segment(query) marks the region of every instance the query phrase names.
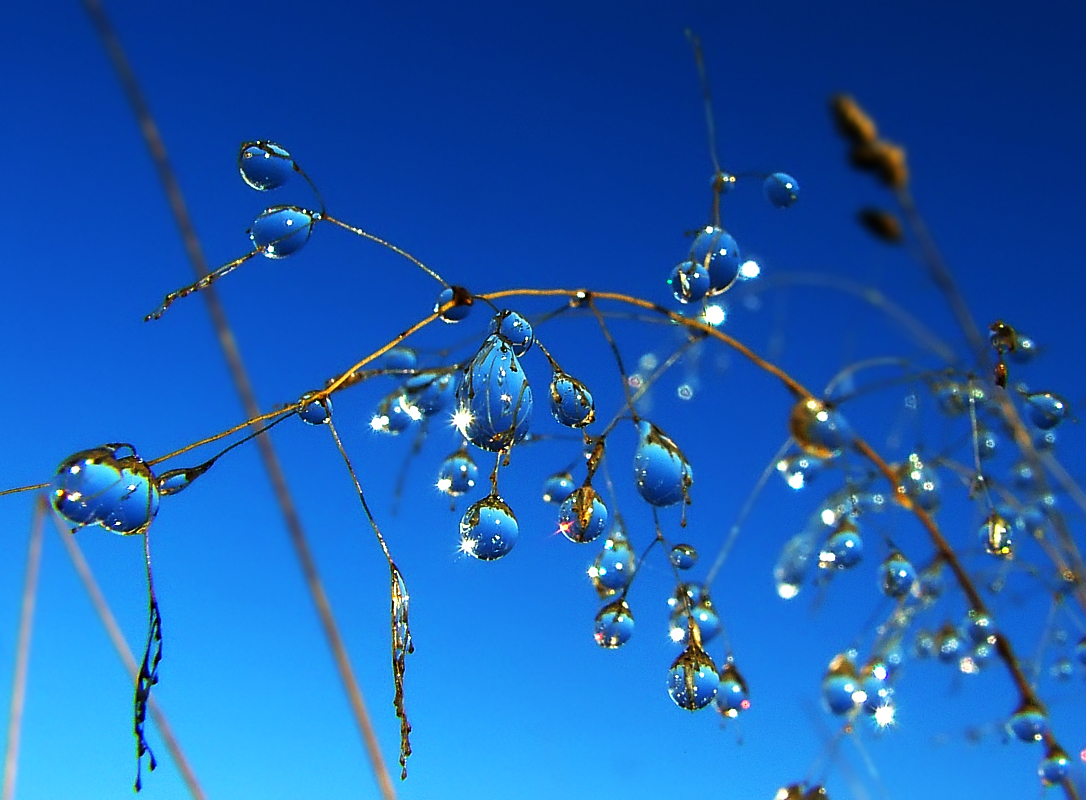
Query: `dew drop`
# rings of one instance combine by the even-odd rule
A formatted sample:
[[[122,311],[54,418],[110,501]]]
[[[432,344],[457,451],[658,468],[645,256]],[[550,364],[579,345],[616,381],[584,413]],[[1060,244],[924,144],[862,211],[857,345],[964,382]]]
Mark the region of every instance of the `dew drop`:
[[[946,663],[953,663],[959,658],[966,645],[953,625],[946,623],[940,629],[935,639],[935,654],[939,661]]]
[[[542,499],[546,502],[558,504],[563,502],[574,491],[575,487],[572,475],[567,471],[562,471],[548,477],[544,483]]]
[[[427,416],[441,412],[450,407],[455,396],[456,383],[452,369],[433,369],[421,372],[408,378],[403,386],[404,394],[409,404],[419,409],[420,413]]]
[[[822,695],[826,708],[835,715],[844,715],[850,713],[858,702],[863,700],[855,665],[846,653],[839,653],[831,662],[822,682]]]
[[[596,615],[594,626],[594,637],[597,644],[602,647],[610,649],[615,649],[622,646],[628,641],[634,630],[634,619],[628,605],[624,599],[619,599],[603,607]]]
[[[805,579],[809,563],[814,551],[814,539],[808,532],[801,532],[790,539],[783,547],[773,571],[777,595],[785,600],[791,600],[798,595]]]
[[[908,456],[907,462],[897,468],[897,475],[904,493],[913,500],[916,505],[928,512],[934,512],[940,504],[940,484],[938,476],[934,469],[929,465],[915,452]]]
[[[1048,430],[1036,432],[1032,438],[1032,443],[1035,449],[1039,452],[1047,452],[1053,450],[1057,442],[1057,435],[1055,430]]]
[[[1066,780],[1070,772],[1071,761],[1066,753],[1058,745],[1053,745],[1048,748],[1038,770],[1039,777],[1045,785],[1049,786],[1061,783]]]
[[[696,563],[698,558],[698,554],[695,548],[687,544],[678,544],[671,548],[669,556],[672,564],[679,570],[687,570],[693,567]]]
[[[1050,669],[1050,674],[1058,680],[1065,681],[1071,679],[1074,674],[1074,666],[1072,660],[1066,656],[1060,656],[1052,665]]]
[[[730,658],[720,671],[720,683],[715,699],[715,704],[722,715],[733,719],[750,707],[749,692],[745,681]]]
[[[448,286],[440,292],[433,311],[446,323],[457,323],[467,317],[475,300],[469,291],[463,287],[457,286]]]
[[[989,554],[1005,558],[1013,557],[1013,544],[1011,528],[1007,521],[998,512],[992,511],[985,522],[981,527],[979,532],[986,550]]]
[[[709,295],[719,294],[729,288],[738,275],[740,264],[739,248],[735,239],[722,228],[707,226],[698,233],[691,247],[688,260],[708,271],[710,283]]]
[[[819,566],[823,568],[849,569],[861,562],[863,551],[863,543],[858,529],[855,524],[846,519],[841,522],[826,541],[819,555]]]
[[[288,180],[295,167],[294,161],[285,148],[273,142],[265,140],[242,143],[238,157],[238,166],[241,176],[247,185],[258,191],[266,191],[280,187]]]
[[[879,660],[865,666],[861,674],[860,687],[864,697],[862,702],[865,713],[873,714],[890,705],[893,691],[888,682],[890,675],[890,671],[886,665]]]
[[[382,368],[392,371],[398,371],[413,370],[417,366],[418,360],[418,356],[414,349],[407,347],[400,346],[392,348],[385,353],[381,360]]]
[[[1041,741],[1047,731],[1047,719],[1042,709],[1035,704],[1025,700],[1012,716],[1008,723],[1008,727],[1015,737],[1024,742],[1030,742]]]
[[[723,629],[720,618],[706,592],[696,604],[692,605],[689,616],[684,606],[675,609],[671,616],[669,626],[669,638],[676,643],[685,643],[689,641],[689,624],[691,615],[698,630],[698,639],[703,644],[707,644],[719,634]]]
[[[129,444],[110,444],[72,454],[59,465],[52,482],[52,503],[55,510],[78,527],[96,524],[121,535],[144,533],[157,513],[160,495],[156,479],[150,469]]]
[[[592,423],[595,418],[594,402],[592,395],[583,383],[560,370],[555,370],[550,385],[550,406],[551,412],[557,422],[567,427],[582,428]]]
[[[566,538],[575,543],[585,543],[595,540],[607,526],[608,518],[608,510],[596,491],[589,485],[583,485],[570,494],[560,507],[558,529]]]
[[[711,181],[711,186],[714,191],[720,194],[727,194],[733,189],[737,181],[737,176],[722,170],[714,174]]]
[[[800,189],[797,181],[791,176],[785,173],[777,172],[766,177],[763,183],[763,191],[768,201],[776,208],[787,208],[798,200]]]
[[[684,500],[689,504],[689,489],[693,481],[691,466],[674,442],[652,423],[643,420],[638,423],[639,440],[634,459],[634,476],[638,491],[647,502],[655,506],[669,506]]]
[[[673,268],[667,281],[675,298],[683,304],[699,301],[707,295],[712,288],[708,269],[701,264],[688,260],[677,265]]]
[[[601,599],[605,599],[625,589],[632,581],[635,569],[635,556],[617,519],[615,524],[588,573],[597,592]]]
[[[249,235],[255,249],[268,258],[284,258],[293,254],[303,247],[308,240],[314,223],[320,217],[313,212],[294,206],[281,205],[269,207],[259,214],[250,228]]]
[[[797,445],[807,454],[823,460],[830,459],[840,455],[849,437],[847,424],[841,415],[826,402],[815,398],[806,398],[797,402],[791,412],[789,422],[789,431]]]
[[[325,397],[312,402],[307,402],[313,393],[306,393],[299,399],[299,403],[304,403],[297,413],[300,419],[307,424],[316,426],[326,424],[331,420],[332,410],[332,402],[330,397]]]
[[[1018,331],[1016,334],[1015,350],[1008,352],[1009,359],[1019,364],[1024,364],[1032,362],[1038,353],[1038,346],[1035,340],[1030,337],[1025,335]]]
[[[1059,425],[1068,415],[1068,404],[1056,394],[1049,392],[1031,393],[1025,397],[1029,419],[1038,429],[1047,431]]]
[[[521,314],[508,310],[502,310],[491,319],[488,333],[498,336],[511,345],[515,354],[520,358],[529,350],[534,342],[534,333],[531,325]]]
[[[967,616],[962,628],[968,639],[974,644],[986,642],[990,643],[994,641],[997,630],[994,622],[989,614],[972,610]]]
[[[376,432],[396,435],[406,430],[421,418],[421,412],[409,402],[404,394],[398,393],[386,397],[381,400],[370,422],[371,429]]]
[[[908,594],[916,578],[916,572],[913,566],[900,552],[894,551],[884,560],[880,568],[880,585],[883,592],[890,597],[897,598]]]
[[[672,664],[668,677],[668,690],[672,699],[679,707],[692,711],[703,708],[713,701],[720,683],[720,676],[711,658],[695,642],[691,642]]]
[[[439,469],[437,485],[439,490],[453,497],[459,496],[471,490],[475,485],[478,475],[478,468],[465,448],[461,448],[445,459]]]
[[[511,345],[496,336],[489,336],[473,359],[466,367],[456,391],[459,426],[462,434],[475,446],[493,452],[499,452],[515,445],[528,434],[533,405],[532,392],[525,373]]]
[[[806,487],[817,475],[822,464],[822,459],[803,453],[790,455],[780,459],[776,465],[776,469],[789,487],[796,490]]]
[[[460,523],[460,552],[485,561],[496,560],[508,554],[516,543],[518,535],[518,523],[511,509],[499,495],[491,494],[472,505],[466,510]]]
[[[1075,656],[1081,665],[1086,666],[1086,636],[1083,636],[1075,646]]]

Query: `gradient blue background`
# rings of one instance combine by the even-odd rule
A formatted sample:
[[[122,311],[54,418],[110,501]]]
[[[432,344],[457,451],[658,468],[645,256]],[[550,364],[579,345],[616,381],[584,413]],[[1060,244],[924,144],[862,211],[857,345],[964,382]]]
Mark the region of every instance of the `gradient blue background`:
[[[901,3],[289,4],[184,3],[107,8],[157,118],[209,260],[219,264],[247,251],[247,224],[267,203],[311,201],[302,183],[265,198],[243,186],[234,167],[239,142],[264,137],[286,145],[321,188],[331,213],[390,239],[476,293],[513,286],[611,288],[671,304],[664,278],[685,247],[684,232],[706,223],[710,170],[698,81],[683,28],[700,32],[713,85],[721,159],[733,172],[787,170],[802,183],[803,199],[786,213],[767,206],[754,180],[727,197],[724,222],[770,278],[783,273],[826,272],[881,289],[958,347],[961,339],[932,283],[906,255],[870,239],[852,221],[859,205],[889,200],[868,178],[849,171],[825,110],[830,92],[852,91],[891,138],[908,146],[916,196],[980,323],[1002,317],[1042,342],[1044,354],[1021,378],[1082,405],[1082,175],[1086,172],[1082,4]],[[385,383],[344,394],[336,416],[411,592],[416,654],[408,660],[407,707],[416,733],[403,798],[559,798],[587,796],[769,798],[780,784],[817,775],[834,720],[818,707],[818,684],[828,659],[869,632],[873,613],[889,609],[873,586],[885,534],[923,559],[928,545],[904,515],[878,521],[864,565],[787,604],[776,598],[770,571],[778,550],[840,478],[827,473],[804,495],[770,483],[713,590],[754,703],[738,726],[676,709],[663,686],[675,649],[665,638],[669,576],[659,561],[648,566],[630,596],[639,629],[625,649],[605,653],[590,638],[597,600],[583,572],[597,551],[552,536],[554,511],[537,499],[542,479],[574,457],[568,441],[516,452],[501,489],[521,520],[521,540],[509,558],[489,565],[456,557],[457,512],[432,488],[437,465],[456,443],[435,435],[410,465],[407,493],[393,514],[392,489],[412,441],[374,436],[366,425]],[[200,298],[186,299],[153,325],[141,317],[192,277],[152,165],[101,45],[77,3],[10,4],[3,9],[3,290],[0,294],[0,365],[6,392],[0,486],[41,482],[74,450],[123,439],[151,458],[243,420]],[[163,504],[152,535],[166,642],[158,696],[210,797],[377,797],[377,792],[259,461],[252,446],[234,452],[191,489]],[[263,406],[294,400],[429,312],[437,285],[387,251],[327,227],[289,261],[254,260],[218,285]],[[53,533],[46,540],[19,776],[19,798],[126,797],[132,778],[131,689]],[[1003,742],[999,727],[1016,700],[1000,666],[974,678],[927,661],[908,665],[898,689],[900,727],[885,736],[862,736],[875,771],[849,740],[839,747],[826,780],[832,797],[1033,797],[1041,794],[1035,771],[1041,748]],[[697,470],[688,530],[679,534],[674,510],[663,515],[667,535],[692,542],[710,562],[762,468],[784,440],[788,398],[778,385],[716,348],[659,384],[651,417],[682,445]],[[326,432],[287,421],[274,434],[390,765],[397,751],[387,633],[387,570]],[[758,307],[735,300],[728,329],[817,388],[857,358],[899,354],[929,365],[914,342],[854,298],[792,282],[760,294]],[[132,646],[141,647],[146,625],[140,542],[92,529],[78,535]],[[589,320],[545,326],[538,334],[569,371],[588,380],[608,413],[620,405],[613,362]],[[10,684],[30,496],[0,500],[6,543],[0,582],[0,686]],[[1051,663],[1045,590],[1029,582],[997,606],[1024,657]],[[1058,735],[1074,754],[1086,744],[1081,672],[1068,683],[1042,682]],[[664,358],[676,342],[662,327],[615,323],[628,364],[650,350]],[[915,440],[920,424],[898,419],[901,389],[856,423],[880,447],[896,428]],[[964,549],[983,514],[956,484],[941,520]],[[161,767],[145,781],[147,799],[183,797],[184,788],[160,745]],[[618,501],[635,542],[651,538],[651,514],[624,487]],[[482,335],[483,313],[455,329],[431,330],[424,346],[463,346]],[[615,436],[613,475],[627,482],[630,431]],[[1062,457],[1081,476],[1081,433],[1071,425]],[[547,366],[536,352],[525,361],[542,400]],[[933,451],[954,432],[938,423],[921,436]],[[927,624],[964,614],[963,601],[952,597]],[[699,380],[693,401],[676,399],[677,383]],[[523,303],[529,315],[554,304]],[[1057,623],[1078,638],[1072,617]]]

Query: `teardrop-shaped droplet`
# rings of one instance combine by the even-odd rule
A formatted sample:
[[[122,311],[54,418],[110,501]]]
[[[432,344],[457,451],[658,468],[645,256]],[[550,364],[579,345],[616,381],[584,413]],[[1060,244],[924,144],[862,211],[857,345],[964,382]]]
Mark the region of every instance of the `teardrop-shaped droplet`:
[[[840,413],[826,402],[816,398],[809,398],[798,401],[794,406],[789,419],[789,431],[798,446],[807,454],[823,460],[834,458],[841,453],[849,438],[848,427]]]
[[[291,255],[303,247],[308,240],[314,223],[318,216],[313,212],[294,206],[280,205],[267,208],[254,220],[249,232],[254,248],[269,258],[283,258]]]
[[[449,369],[433,369],[420,372],[408,378],[403,387],[404,395],[409,404],[419,409],[420,413],[427,416],[439,413],[452,405],[455,396],[456,382],[454,372]]]
[[[669,624],[669,638],[676,643],[687,643],[690,639],[689,631],[691,616],[698,630],[699,640],[703,645],[709,643],[721,632],[723,628],[720,618],[707,594],[694,606],[688,615],[685,607],[675,610],[672,614]]]
[[[1016,331],[1016,336],[1015,349],[1008,354],[1009,359],[1018,364],[1026,364],[1031,362],[1036,356],[1038,352],[1038,344],[1034,339],[1024,334],[1020,331]]]
[[[929,512],[935,511],[940,503],[940,481],[934,468],[928,464],[915,452],[908,456],[907,462],[896,469],[898,477],[905,494],[912,499],[917,506]]]
[[[474,302],[474,298],[468,290],[460,286],[449,286],[441,291],[435,304],[434,311],[446,323],[457,323],[467,317]]]
[[[712,660],[697,643],[691,642],[672,664],[668,677],[668,690],[672,699],[679,707],[692,711],[703,708],[713,701],[720,683],[720,676]]]
[[[121,535],[143,533],[157,513],[160,495],[155,477],[130,444],[109,444],[74,454],[60,464],[52,482],[52,502],[56,511],[79,527],[96,524]]]
[[[900,552],[894,551],[884,560],[880,568],[880,585],[884,593],[890,597],[897,598],[908,594],[916,578],[916,572],[913,566]]]
[[[721,714],[730,718],[734,718],[750,707],[749,692],[745,681],[730,658],[720,671],[720,683],[715,699],[716,705]]]
[[[810,562],[815,550],[815,539],[809,532],[805,531],[792,537],[783,547],[773,571],[777,595],[786,601],[797,597],[805,578]]]
[[[698,557],[697,549],[687,544],[677,544],[670,550],[669,557],[672,563],[677,569],[684,570],[690,569],[696,564]]]
[[[445,459],[439,469],[437,488],[444,493],[454,497],[459,496],[471,490],[475,485],[478,475],[478,468],[465,448],[461,448]]]
[[[798,490],[804,488],[816,477],[822,464],[822,460],[806,453],[783,457],[776,464],[777,471],[791,489]]]
[[[207,462],[203,464],[189,468],[180,468],[167,471],[157,476],[156,483],[160,496],[169,496],[178,493],[187,488],[190,484],[207,471],[211,467],[213,462]]]
[[[1029,742],[1041,741],[1048,728],[1046,715],[1040,707],[1028,701],[1024,701],[1012,716],[1008,723],[1008,728],[1020,741]]]
[[[525,437],[528,433],[533,406],[532,392],[525,373],[511,345],[496,336],[489,336],[466,368],[455,394],[459,411],[455,419],[462,434],[475,446],[494,453],[510,448]]]
[[[557,504],[561,503],[569,497],[576,487],[572,475],[567,471],[562,471],[548,477],[544,483],[542,498],[545,502]]]
[[[596,491],[588,484],[576,489],[562,504],[559,511],[558,530],[569,540],[576,543],[586,543],[594,540],[603,533],[608,521],[608,510]]]
[[[409,347],[400,346],[389,349],[382,357],[381,362],[382,368],[392,371],[401,371],[412,370],[417,366],[418,360],[418,356],[415,350]]]
[[[1070,773],[1071,762],[1066,752],[1057,745],[1051,745],[1047,750],[1044,758],[1039,766],[1038,773],[1043,783],[1047,786],[1063,783]]]
[[[1004,558],[1009,558],[1013,556],[1013,544],[1012,533],[1010,525],[999,513],[992,511],[985,522],[981,527],[979,533],[986,550],[989,554]]]
[[[302,421],[310,425],[321,425],[326,424],[331,420],[332,412],[332,402],[330,397],[324,397],[315,401],[308,401],[313,393],[307,393],[300,398],[299,402],[304,403],[297,413]]]
[[[832,660],[822,682],[822,694],[823,700],[828,710],[835,715],[844,715],[850,713],[858,702],[863,700],[855,665],[846,653],[840,653]]]
[[[819,564],[821,568],[849,569],[861,562],[863,551],[863,543],[858,529],[852,521],[846,519],[842,521],[827,539],[819,555]]]
[[[421,418],[422,413],[401,393],[387,396],[381,400],[370,422],[370,428],[376,432],[396,435],[406,430]]]
[[[460,552],[487,561],[499,559],[508,554],[516,543],[519,530],[517,521],[511,509],[499,495],[491,494],[471,505],[465,512],[460,523]]]
[[[798,183],[793,177],[785,173],[777,172],[766,177],[763,183],[763,191],[768,201],[776,208],[786,208],[795,203],[799,196],[800,190]]]
[[[594,627],[594,637],[597,644],[602,647],[612,649],[620,647],[628,641],[634,630],[634,619],[628,605],[624,599],[620,599],[608,604],[601,609],[596,616]]]
[[[550,388],[550,406],[552,414],[558,423],[571,428],[582,428],[593,422],[595,418],[594,402],[591,394],[583,383],[563,372],[557,370],[553,373]]]
[[[625,589],[632,580],[635,569],[635,556],[617,521],[609,534],[588,573],[593,585],[601,599],[605,599]]]
[[[709,295],[719,294],[729,288],[738,275],[740,264],[740,255],[737,241],[722,228],[707,226],[698,233],[691,247],[688,260],[700,266],[708,272],[710,281]]]
[[[965,650],[965,644],[955,627],[951,623],[946,623],[940,629],[935,638],[935,654],[939,661],[946,663],[952,663],[958,660],[963,654]]]
[[[1049,430],[1060,424],[1068,416],[1068,404],[1056,394],[1049,392],[1039,392],[1030,394],[1025,397],[1029,419],[1038,428],[1042,430]]]
[[[516,312],[508,310],[502,310],[491,319],[489,333],[500,337],[512,346],[514,353],[521,358],[531,347],[534,342],[534,332],[532,326],[523,316]]]
[[[689,489],[693,481],[691,466],[675,443],[653,424],[643,420],[638,423],[639,440],[634,459],[634,476],[638,491],[647,502],[655,506],[669,506],[684,500],[689,503]]]
[[[241,175],[246,184],[259,191],[266,191],[280,187],[288,180],[295,168],[294,161],[285,148],[273,142],[265,140],[242,143],[238,157],[238,167]]]
[[[712,287],[708,270],[703,264],[688,260],[680,263],[673,268],[667,282],[673,294],[678,301],[685,304],[699,301],[707,295]]]

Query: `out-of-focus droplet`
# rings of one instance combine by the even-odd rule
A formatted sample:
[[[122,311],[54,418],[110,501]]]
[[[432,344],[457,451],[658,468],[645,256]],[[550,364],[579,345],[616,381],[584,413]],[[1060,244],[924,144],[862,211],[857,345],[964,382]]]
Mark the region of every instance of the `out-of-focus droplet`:
[[[624,533],[617,519],[613,527],[588,573],[597,592],[601,599],[605,599],[625,589],[631,583],[636,566],[634,554]]]
[[[801,588],[807,572],[808,566],[815,549],[814,538],[807,532],[801,532],[789,540],[782,549],[773,571],[777,593],[783,600],[790,600],[797,596]]]
[[[985,522],[981,527],[979,532],[986,550],[989,554],[1005,558],[1013,557],[1013,544],[1011,527],[1006,520],[997,511],[992,511]]]
[[[1074,665],[1071,659],[1066,656],[1061,656],[1054,661],[1050,669],[1050,673],[1056,680],[1065,681],[1071,679],[1074,674]]]
[[[689,631],[691,616],[698,630],[699,639],[703,645],[713,640],[723,629],[720,618],[706,593],[697,603],[692,606],[691,611],[687,613],[685,606],[680,607],[673,611],[669,624],[669,637],[676,643],[685,644],[690,640]]]
[[[1051,392],[1039,392],[1026,395],[1025,399],[1029,418],[1034,425],[1041,430],[1049,430],[1060,424],[1068,416],[1068,405],[1062,398]]]
[[[582,428],[594,421],[595,417],[594,403],[592,395],[583,383],[560,370],[553,371],[549,395],[551,412],[557,422],[567,427]]]
[[[1039,766],[1038,773],[1043,783],[1047,786],[1059,784],[1066,780],[1070,772],[1071,762],[1066,752],[1057,745],[1052,745],[1047,750],[1044,758]]]
[[[698,554],[695,548],[687,544],[678,544],[671,548],[669,556],[672,563],[677,569],[683,570],[687,570],[693,567],[696,563],[698,558]]]
[[[573,492],[576,487],[571,474],[567,471],[562,471],[547,478],[544,484],[542,497],[545,502],[558,504],[564,501]]]
[[[1024,742],[1030,742],[1041,741],[1048,729],[1046,716],[1043,710],[1035,704],[1025,700],[1014,713],[1008,723],[1008,727],[1015,737]]]
[[[210,461],[203,464],[189,468],[180,468],[167,471],[157,476],[156,483],[160,496],[168,496],[176,494],[188,487],[197,478],[205,473],[211,466]]]
[[[733,719],[750,707],[749,692],[745,681],[730,658],[720,671],[720,682],[715,699],[716,706],[722,715]]]
[[[639,440],[634,459],[634,474],[636,486],[641,496],[650,504],[656,506],[669,506],[684,500],[689,503],[689,489],[693,481],[691,466],[676,444],[652,423],[643,420],[638,423]]]
[[[782,787],[778,790],[774,797],[774,800],[804,800],[804,796],[805,785],[797,783]]]
[[[452,370],[432,369],[420,372],[408,378],[403,386],[404,394],[409,404],[417,408],[424,415],[433,415],[450,407],[455,396],[456,382]]]
[[[707,295],[712,287],[708,269],[703,264],[688,260],[680,263],[673,268],[667,281],[675,298],[683,304],[699,301]]]
[[[862,703],[865,712],[869,714],[876,714],[890,705],[893,690],[889,684],[890,670],[883,661],[875,661],[868,664],[861,670],[860,679],[860,688],[864,696]]]
[[[672,699],[679,707],[692,711],[703,708],[713,701],[720,683],[720,676],[713,661],[696,642],[691,642],[673,663],[668,674],[668,690]]]
[[[714,191],[720,194],[727,194],[733,189],[737,181],[737,177],[733,174],[722,170],[715,173],[711,180],[711,186]]]
[[[990,642],[997,633],[997,629],[994,622],[989,614],[971,610],[962,626],[963,632],[974,645],[984,642]]]
[[[884,560],[880,568],[880,585],[883,592],[890,597],[897,598],[908,594],[916,578],[916,572],[913,566],[900,552],[894,551]]]
[[[688,260],[708,271],[710,282],[709,295],[719,294],[729,288],[738,275],[740,263],[739,249],[736,240],[722,228],[707,226],[696,235],[689,254]]]
[[[381,368],[393,371],[403,371],[415,369],[418,363],[418,356],[413,348],[401,346],[390,348],[382,357],[381,360]]]
[[[493,452],[499,452],[513,446],[528,434],[533,405],[532,392],[525,373],[511,345],[497,336],[489,336],[476,355],[467,366],[456,390],[456,397],[459,410],[457,420],[462,434],[475,446]]]
[[[459,286],[449,286],[441,291],[435,304],[434,311],[446,323],[457,323],[467,317],[474,302],[474,298],[468,290]]]
[[[931,632],[927,630],[921,630],[917,632],[914,642],[914,652],[918,658],[927,658],[933,656],[935,649],[935,639]]]
[[[308,240],[314,223],[320,216],[312,212],[295,206],[280,205],[267,208],[256,217],[249,231],[249,236],[254,248],[269,258],[284,258],[293,254],[303,247]]]
[[[519,530],[517,521],[511,509],[499,495],[491,494],[472,505],[466,510],[460,524],[460,551],[481,560],[496,560],[508,554],[516,543]]]
[[[799,196],[800,190],[798,183],[793,177],[785,173],[777,172],[766,177],[763,183],[763,191],[768,201],[776,208],[786,208],[795,203]]]
[[[850,713],[858,702],[863,700],[855,665],[847,653],[840,653],[832,660],[822,681],[822,694],[823,700],[828,710],[835,715],[844,715]]]
[[[667,604],[673,615],[680,612],[684,612],[688,608],[692,609],[708,598],[708,591],[704,585],[697,583],[686,583],[679,586],[671,597],[667,600]]]
[[[604,606],[596,615],[594,629],[594,637],[597,644],[602,647],[612,649],[620,647],[628,641],[634,630],[634,619],[629,607],[624,599],[619,599]]]
[[[73,454],[60,464],[52,482],[52,503],[55,510],[78,527],[96,524],[121,535],[144,533],[157,513],[160,496],[156,478],[130,444],[109,444]]]
[[[918,576],[911,590],[912,596],[916,598],[924,608],[932,605],[941,597],[945,587],[942,575],[942,562],[937,561],[925,568]]]
[[[841,453],[849,438],[847,424],[839,412],[824,401],[816,398],[806,398],[797,402],[791,412],[789,422],[789,431],[797,445],[807,454],[823,460],[834,458]]]
[[[576,543],[586,543],[594,540],[603,533],[608,521],[608,510],[596,491],[588,484],[576,489],[562,504],[559,511],[558,529],[569,540]]]
[[[919,507],[928,512],[934,512],[940,504],[940,481],[935,469],[924,461],[918,453],[911,453],[906,462],[897,468],[898,479],[905,494]]]
[[[816,477],[822,464],[822,460],[805,453],[789,455],[780,459],[776,465],[777,471],[791,489],[798,490],[804,488]]]
[[[823,568],[849,569],[861,562],[863,551],[863,543],[858,529],[854,523],[847,519],[840,522],[835,530],[827,539],[819,555],[819,566]]]
[[[1035,340],[1030,337],[1023,334],[1019,331],[1016,338],[1016,348],[1008,354],[1009,359],[1019,364],[1025,364],[1033,361],[1038,351],[1038,346]]]
[[[454,497],[462,495],[474,488],[478,475],[478,468],[465,448],[461,448],[444,460],[439,469],[437,488],[444,493]]]
[[[310,401],[313,393],[306,393],[298,401],[303,404],[297,413],[299,418],[307,424],[316,426],[326,424],[331,420],[332,412],[332,402],[330,397],[324,397],[315,401]]]
[[[944,663],[952,663],[958,660],[965,648],[965,644],[955,627],[949,623],[945,623],[940,629],[935,638],[935,654],[938,660]]]
[[[502,310],[491,319],[488,333],[498,336],[510,344],[515,354],[519,357],[523,356],[531,347],[534,342],[534,332],[530,323],[520,314],[510,310]]]
[[[1048,430],[1044,431],[1037,431],[1033,436],[1031,440],[1034,447],[1038,452],[1048,452],[1055,448],[1058,438],[1055,430]]]
[[[396,435],[406,430],[421,418],[421,412],[407,400],[405,395],[400,393],[388,396],[381,400],[370,422],[371,429],[376,432],[385,433]]]
[[[1075,656],[1081,665],[1086,666],[1086,636],[1083,636],[1075,646]]]
[[[273,142],[265,140],[242,143],[238,157],[238,166],[240,174],[247,185],[259,191],[271,190],[283,186],[295,169],[294,161],[285,148]]]
[[[1033,492],[1037,490],[1039,484],[1033,467],[1028,461],[1023,461],[1017,463],[1011,467],[1012,480],[1015,488],[1024,492]]]

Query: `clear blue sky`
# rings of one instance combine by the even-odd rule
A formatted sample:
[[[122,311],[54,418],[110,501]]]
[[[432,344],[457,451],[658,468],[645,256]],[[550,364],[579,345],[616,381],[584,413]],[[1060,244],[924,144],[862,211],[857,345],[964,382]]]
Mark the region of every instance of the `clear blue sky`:
[[[937,363],[913,338],[856,298],[796,276],[826,274],[881,290],[960,351],[964,343],[939,293],[911,258],[866,236],[853,221],[858,207],[890,200],[868,177],[850,171],[825,109],[831,92],[851,91],[909,155],[915,196],[979,323],[1003,318],[1041,342],[1043,355],[1011,377],[1063,395],[1080,414],[1086,394],[1082,372],[1082,176],[1086,171],[1080,3],[678,3],[222,4],[198,2],[107,7],[160,127],[209,261],[221,264],[247,252],[250,221],[268,203],[313,201],[300,180],[268,197],[246,188],[234,165],[240,141],[268,138],[287,146],[322,191],[329,213],[389,239],[475,293],[516,286],[620,290],[676,308],[664,280],[709,212],[711,172],[698,79],[683,28],[700,32],[713,91],[721,162],[733,172],[789,171],[803,186],[799,204],[784,212],[767,205],[757,180],[744,181],[724,200],[724,224],[763,267],[763,290],[730,294],[728,331],[817,389],[858,359],[901,355],[914,373]],[[506,559],[488,564],[457,556],[457,511],[433,487],[439,462],[458,445],[452,432],[436,431],[413,457],[411,437],[381,437],[367,427],[374,405],[394,385],[388,378],[337,396],[336,420],[410,590],[415,645],[405,681],[415,749],[401,798],[526,800],[596,795],[770,798],[780,784],[824,774],[832,797],[1036,797],[1040,747],[1004,741],[1001,727],[1016,698],[999,664],[974,677],[926,660],[906,663],[896,688],[900,726],[822,756],[838,722],[819,706],[819,682],[828,660],[849,645],[870,646],[872,625],[890,611],[874,576],[891,540],[921,564],[931,552],[920,528],[900,513],[867,520],[864,563],[786,604],[775,595],[771,571],[780,548],[842,481],[839,469],[794,494],[773,475],[711,590],[754,705],[736,724],[675,708],[664,685],[676,648],[666,637],[669,570],[653,558],[629,595],[638,628],[624,649],[603,652],[591,639],[598,601],[584,573],[599,549],[553,535],[557,510],[538,499],[543,479],[577,458],[573,438],[517,449],[500,488],[520,520],[520,542]],[[155,173],[102,46],[78,3],[5,7],[3,148],[4,291],[0,293],[0,364],[8,398],[0,488],[46,481],[69,453],[109,441],[129,441],[150,459],[244,420],[200,297],[185,299],[152,325],[141,318],[192,276]],[[274,798],[379,796],[254,447],[235,450],[189,490],[164,502],[151,534],[166,639],[158,696],[210,797]],[[304,250],[286,261],[254,259],[217,285],[264,408],[293,401],[430,312],[439,285],[389,252],[330,226],[319,226]],[[54,534],[45,543],[19,778],[19,798],[126,797],[132,779],[131,688]],[[666,536],[697,547],[703,578],[760,473],[787,437],[788,393],[734,356],[711,346],[660,380],[647,415],[679,443],[695,468],[688,528],[680,531],[675,507],[660,513]],[[274,435],[390,765],[397,751],[387,627],[387,570],[327,432],[288,419]],[[1049,594],[1021,565],[1048,563],[1027,545],[995,610],[1023,658],[1038,669],[1056,733],[1075,757],[1086,744],[1081,667],[1064,683],[1047,676],[1067,647],[1051,641],[1055,629],[1079,639],[1082,619],[1061,611],[1048,627]],[[961,453],[961,421],[904,411],[900,368],[863,371],[856,383],[880,386],[853,404],[852,423],[888,455]],[[93,528],[78,535],[130,643],[141,648],[146,626],[140,543]],[[605,419],[622,407],[615,363],[591,318],[541,325],[537,334],[568,371],[590,383]],[[30,496],[0,498],[7,543],[0,580],[0,686],[10,686]],[[617,505],[639,547],[652,539],[652,514],[631,489],[632,425],[609,439]],[[985,580],[994,568],[974,551],[983,512],[949,472],[939,521]],[[646,352],[664,360],[679,342],[665,326],[615,319],[613,328],[630,371]],[[418,342],[430,364],[443,347],[462,357],[485,336],[486,316],[480,308],[462,325],[429,330]],[[523,360],[536,394],[536,432],[559,433],[546,411],[547,361],[535,350]],[[183,797],[184,786],[159,743],[160,768],[144,782],[147,799]],[[1060,456],[1074,476],[1083,476],[1081,426],[1061,430]],[[928,629],[965,615],[965,600],[953,591],[921,621]],[[535,300],[513,306],[530,317],[556,306]],[[392,500],[404,459],[410,459],[403,497]],[[1074,532],[1083,514],[1058,497]]]

